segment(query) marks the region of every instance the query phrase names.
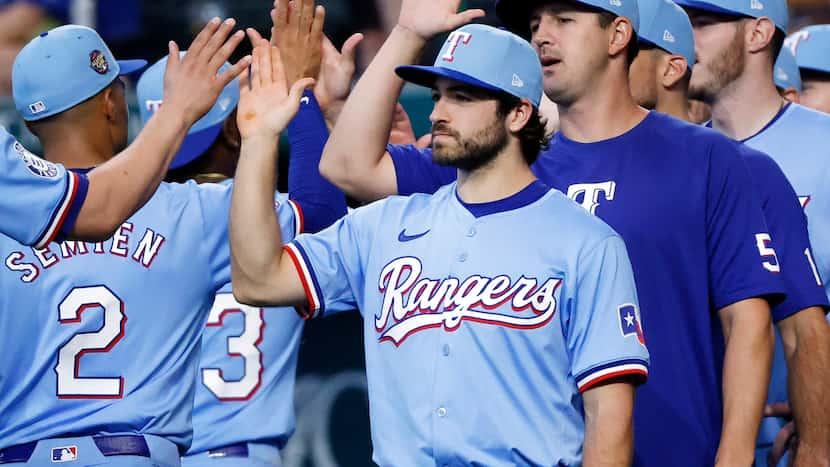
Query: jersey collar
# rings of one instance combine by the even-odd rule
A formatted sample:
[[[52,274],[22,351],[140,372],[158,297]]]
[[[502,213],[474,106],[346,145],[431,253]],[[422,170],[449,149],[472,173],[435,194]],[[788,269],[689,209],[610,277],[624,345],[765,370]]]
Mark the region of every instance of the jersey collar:
[[[538,200],[551,189],[539,180],[535,180],[522,190],[504,199],[482,203],[465,203],[458,195],[457,186],[455,192],[455,196],[459,203],[475,217],[478,218],[488,215],[514,210],[524,207]]]

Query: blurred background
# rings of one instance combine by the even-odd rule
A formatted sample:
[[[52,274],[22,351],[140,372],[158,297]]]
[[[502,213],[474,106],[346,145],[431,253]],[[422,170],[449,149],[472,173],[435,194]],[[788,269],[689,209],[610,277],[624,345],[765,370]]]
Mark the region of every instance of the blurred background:
[[[176,40],[184,49],[197,31],[213,16],[237,18],[238,27],[254,27],[265,35],[270,29],[270,0],[0,0],[0,123],[23,142],[32,152],[39,153],[40,146],[18,117],[10,96],[11,65],[19,49],[39,33],[64,23],[83,24],[97,29],[118,59],[143,58],[152,63],[166,54],[168,40]],[[301,347],[295,403],[297,411],[297,432],[283,452],[286,467],[315,466],[319,467],[371,465],[367,397],[360,316],[355,311],[307,323]],[[358,50],[358,76],[372,58],[397,20],[400,0],[318,0],[327,10],[325,32],[338,48],[352,33],[361,32],[366,36]],[[790,0],[790,30],[794,31],[810,24],[830,23],[830,0]],[[417,137],[429,131],[428,117],[432,106],[429,90],[407,86],[401,100],[411,119]],[[463,0],[462,8],[485,8],[489,12],[482,22],[498,25],[491,0]],[[140,127],[137,106],[132,89],[128,86],[132,136]],[[284,177],[290,160],[290,149],[283,141],[281,154],[281,191],[286,190]],[[438,37],[420,58],[423,63],[431,63],[443,40]],[[238,50],[234,60],[250,51],[246,44]]]

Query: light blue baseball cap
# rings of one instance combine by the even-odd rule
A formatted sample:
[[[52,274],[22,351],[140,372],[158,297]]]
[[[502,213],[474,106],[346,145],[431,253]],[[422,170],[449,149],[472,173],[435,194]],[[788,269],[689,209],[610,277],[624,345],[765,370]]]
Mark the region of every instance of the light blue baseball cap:
[[[474,86],[494,91],[502,91],[522,99],[527,99],[535,108],[539,107],[543,91],[541,66],[537,54],[528,42],[516,35],[505,30],[479,24],[470,24],[462,27],[450,33],[434,62],[434,66],[398,66],[395,71],[404,80],[427,87],[432,87],[437,77],[443,77]]]
[[[773,74],[774,82],[777,87],[784,90],[793,88],[800,92],[802,91],[802,85],[799,68],[796,63],[796,60],[791,51],[788,47],[782,47],[774,65]]]
[[[653,45],[670,53],[680,55],[686,59],[689,70],[695,62],[694,39],[692,25],[685,11],[671,0],[639,0],[640,28],[638,35],[640,41]]]
[[[190,128],[179,150],[169,168],[174,169],[187,164],[201,156],[214,142],[222,129],[226,119],[237,106],[239,99],[238,79],[235,79],[224,88],[212,108]],[[164,77],[168,57],[166,56],[146,69],[138,81],[136,91],[142,124],[144,125],[160,107],[163,101]],[[226,62],[219,70],[218,75],[230,68],[230,64]],[[180,51],[181,58],[185,55],[186,51]]]
[[[495,6],[497,15],[505,26],[514,33],[526,38],[530,36],[529,24],[533,9],[544,4],[557,2],[579,4],[628,18],[632,24],[635,32],[639,33],[640,19],[637,0],[496,0]]]
[[[794,33],[786,39],[785,44],[795,54],[795,60],[799,68],[821,72],[830,73],[830,24],[809,26]]]
[[[64,25],[45,32],[34,38],[19,52],[13,64],[12,77],[13,98],[17,109],[26,121],[35,121],[55,115],[69,109],[94,96],[111,84],[118,76],[133,73],[145,67],[147,62],[143,60],[129,60],[117,61],[103,40],[94,29],[78,25]]]
[[[705,11],[733,16],[740,16],[754,18],[767,17],[774,22],[777,28],[786,33],[788,25],[788,13],[786,0],[676,0],[677,3],[684,8],[691,8]]]

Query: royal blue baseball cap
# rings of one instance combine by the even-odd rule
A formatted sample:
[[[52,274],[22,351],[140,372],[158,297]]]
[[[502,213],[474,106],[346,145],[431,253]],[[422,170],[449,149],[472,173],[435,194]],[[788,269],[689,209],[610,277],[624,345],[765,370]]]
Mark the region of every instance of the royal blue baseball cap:
[[[224,88],[212,108],[190,128],[179,150],[170,166],[171,170],[187,164],[201,156],[214,142],[222,129],[226,119],[237,106],[239,99],[238,79],[235,79]],[[149,67],[142,75],[138,81],[136,91],[143,126],[160,107],[163,101],[164,77],[168,57],[166,56]],[[226,62],[219,70],[219,74],[230,68],[230,64]],[[184,56],[186,52],[181,50],[180,56]]]
[[[671,0],[639,0],[640,26],[638,36],[640,41],[653,45],[670,53],[680,55],[686,59],[689,70],[695,62],[694,39],[692,25],[685,11]]]
[[[785,90],[793,87],[799,92],[803,91],[799,69],[796,63],[796,59],[788,47],[782,47],[774,65],[774,71],[773,76],[775,84],[778,88]]]
[[[799,68],[821,72],[830,73],[830,25],[813,25],[800,30],[788,37],[785,43],[795,54],[795,60]]]
[[[685,8],[690,8],[732,16],[740,16],[754,18],[767,17],[774,22],[777,28],[786,33],[788,25],[788,13],[786,0],[676,0],[679,5]]]
[[[427,87],[432,87],[437,77],[443,77],[493,91],[502,91],[522,99],[527,99],[535,108],[539,107],[543,91],[541,66],[538,56],[529,43],[520,37],[505,30],[479,24],[470,24],[462,27],[450,33],[434,62],[434,66],[398,66],[395,71],[404,80]]]
[[[530,37],[530,18],[534,8],[549,3],[553,3],[557,0],[496,0],[495,6],[497,15],[505,26],[514,33],[526,38]],[[565,0],[569,2],[579,4],[605,11],[628,18],[632,24],[635,32],[639,32],[640,18],[637,0]]]
[[[103,40],[94,29],[78,25],[64,25],[45,32],[34,38],[19,52],[13,64],[12,77],[13,98],[17,109],[26,121],[35,121],[58,114],[94,96],[111,84],[118,76],[133,73],[144,68],[148,62],[141,60],[129,60],[117,61]]]

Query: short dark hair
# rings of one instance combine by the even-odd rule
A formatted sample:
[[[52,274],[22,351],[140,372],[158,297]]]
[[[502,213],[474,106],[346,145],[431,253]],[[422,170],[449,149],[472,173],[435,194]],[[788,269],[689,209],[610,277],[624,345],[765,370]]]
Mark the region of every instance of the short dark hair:
[[[546,119],[542,117],[537,108],[533,107],[531,115],[527,123],[516,135],[520,141],[521,150],[523,157],[528,165],[532,165],[538,157],[541,151],[548,149],[548,136],[546,128]],[[500,119],[506,117],[509,112],[520,105],[521,100],[517,97],[507,93],[498,93],[496,99],[498,102],[497,115]]]
[[[637,56],[640,48],[638,39],[635,31],[632,30],[632,37],[628,44],[626,55],[628,65],[630,66]],[[603,10],[598,12],[598,18],[599,24],[602,28],[606,28],[612,24],[612,23],[619,15]]]

